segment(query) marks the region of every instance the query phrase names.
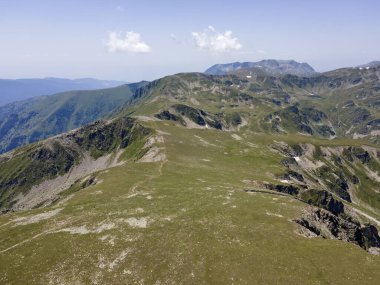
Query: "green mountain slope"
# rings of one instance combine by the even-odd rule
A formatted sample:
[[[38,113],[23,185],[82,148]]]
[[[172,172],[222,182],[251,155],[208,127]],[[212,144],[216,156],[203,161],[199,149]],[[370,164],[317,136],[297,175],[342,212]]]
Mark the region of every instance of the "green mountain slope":
[[[380,277],[380,238],[378,232],[380,224],[380,148],[374,131],[379,115],[377,109],[370,106],[378,93],[379,69],[344,69],[311,77],[273,76],[251,70],[242,70],[222,76],[213,76],[197,73],[184,73],[159,79],[137,89],[125,107],[113,121],[94,124],[69,133],[24,147],[0,156],[0,188],[3,213],[0,217],[0,281],[6,284],[250,284],[377,284]],[[45,165],[54,172],[45,171],[40,165]],[[359,96],[359,90],[365,93],[364,97]]]
[[[89,91],[72,91],[49,96],[38,97],[24,101],[14,103],[0,107],[0,153],[8,151],[25,144],[30,143],[74,129],[99,119],[104,118],[115,112],[119,109],[129,100],[132,95],[132,91],[128,85],[124,85],[119,87]]]

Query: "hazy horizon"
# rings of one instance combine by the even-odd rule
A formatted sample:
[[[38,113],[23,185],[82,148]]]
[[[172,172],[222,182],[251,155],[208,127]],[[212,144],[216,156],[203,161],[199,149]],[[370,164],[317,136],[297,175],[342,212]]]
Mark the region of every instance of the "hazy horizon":
[[[166,75],[182,72],[202,72],[213,64],[241,61],[259,61],[263,59],[290,59],[307,63],[320,72],[363,64],[380,59],[379,38],[372,36],[380,33],[380,19],[377,15],[380,5],[377,1],[319,1],[313,4],[298,0],[286,1],[269,0],[264,3],[257,1],[190,1],[106,1],[48,1],[2,0],[0,4],[0,31],[2,35],[2,51],[0,55],[0,78],[8,79],[53,77],[74,79],[79,78],[94,78],[106,80],[121,80],[131,82],[156,79]]]

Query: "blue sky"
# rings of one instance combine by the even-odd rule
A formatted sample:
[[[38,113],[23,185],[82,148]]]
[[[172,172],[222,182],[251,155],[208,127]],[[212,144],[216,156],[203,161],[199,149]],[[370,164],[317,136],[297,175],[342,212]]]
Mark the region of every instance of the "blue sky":
[[[176,0],[141,0],[137,1],[107,0],[64,0],[0,0],[0,78],[61,77],[71,78],[90,77],[131,81],[148,80],[179,72],[202,71],[214,64],[236,61],[256,61],[267,58],[290,59],[309,63],[319,72],[345,66],[352,66],[380,59],[380,1],[370,0],[353,1],[349,0],[312,1],[308,0],[224,1]]]

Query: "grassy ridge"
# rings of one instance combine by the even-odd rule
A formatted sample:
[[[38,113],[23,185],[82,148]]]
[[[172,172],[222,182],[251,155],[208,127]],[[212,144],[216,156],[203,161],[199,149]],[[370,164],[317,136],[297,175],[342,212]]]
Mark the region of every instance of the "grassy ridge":
[[[14,218],[33,216],[50,209],[0,216],[0,264],[7,264],[0,271],[0,280],[4,283],[19,283],[38,284],[50,282],[64,284],[80,283],[145,284],[163,283],[205,284],[321,284],[375,284],[379,276],[379,256],[370,255],[359,247],[342,241],[321,239],[308,239],[296,234],[296,224],[290,221],[301,213],[306,205],[290,197],[267,194],[249,194],[239,190],[249,187],[245,181],[256,179],[272,181],[274,173],[280,173],[286,169],[279,163],[282,157],[265,146],[277,137],[248,133],[238,133],[244,139],[237,141],[229,133],[212,130],[187,129],[164,122],[149,122],[149,127],[161,131],[164,141],[157,146],[164,147],[168,160],[155,163],[130,163],[99,174],[97,178],[104,182],[77,192],[69,201],[57,206],[62,211],[52,218],[38,223],[15,226]],[[128,221],[145,220],[146,227],[131,226]],[[81,234],[73,232],[81,226],[93,232]],[[256,147],[248,146],[247,142],[254,143]],[[74,231],[60,232],[63,228]]]

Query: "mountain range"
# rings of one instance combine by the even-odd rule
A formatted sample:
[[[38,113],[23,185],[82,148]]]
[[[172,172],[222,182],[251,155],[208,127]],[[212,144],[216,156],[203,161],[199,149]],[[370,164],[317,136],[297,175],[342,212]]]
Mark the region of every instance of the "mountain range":
[[[0,154],[0,254],[0,280],[5,284],[334,284],[376,284],[380,277],[380,192],[380,104],[380,66],[375,65],[364,68],[342,68],[324,73],[295,74],[295,69],[310,70],[306,64],[278,61],[278,71],[257,66],[231,67],[215,66],[205,73],[181,73],[146,82],[103,90],[70,92],[37,98],[7,106],[0,111],[1,130],[9,142],[17,131],[17,137],[31,138],[33,133],[42,130],[46,139],[36,136],[35,142]],[[17,146],[4,143],[1,147],[11,149]]]
[[[82,91],[71,91],[48,96],[40,96],[25,100],[11,103],[0,107],[0,153],[8,151],[20,146],[30,143],[74,129],[97,120],[111,115],[121,108],[131,97],[134,91],[147,82],[141,82],[139,83],[127,84],[112,88]]]
[[[41,95],[50,95],[61,92],[76,90],[90,90],[115,87],[126,83],[121,81],[100,80],[89,78],[76,79],[50,78],[44,78],[42,79],[17,79],[13,80],[9,79],[0,79],[0,106],[9,103],[22,100]]]

